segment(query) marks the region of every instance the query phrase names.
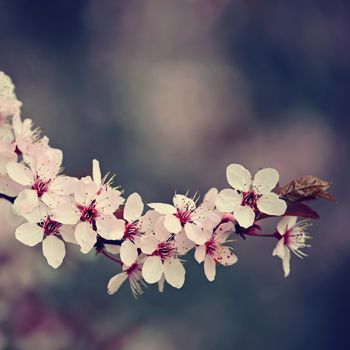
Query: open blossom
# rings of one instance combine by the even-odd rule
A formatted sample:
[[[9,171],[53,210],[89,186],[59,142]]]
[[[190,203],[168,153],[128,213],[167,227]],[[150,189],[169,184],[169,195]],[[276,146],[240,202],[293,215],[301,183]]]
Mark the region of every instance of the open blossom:
[[[149,234],[142,237],[140,243],[141,251],[147,255],[142,270],[143,277],[146,282],[152,284],[160,281],[164,275],[165,280],[172,286],[176,288],[180,288],[183,286],[185,279],[185,270],[182,263],[178,257],[178,253],[176,241],[173,240],[173,234],[167,231],[164,225],[164,217],[160,217],[157,222],[154,234]]]
[[[140,255],[135,262],[134,262],[129,266],[124,264],[122,268],[122,272],[112,277],[109,281],[107,287],[107,292],[111,295],[117,292],[123,283],[128,279],[129,281],[131,290],[134,296],[136,297],[143,294],[142,287],[146,286],[142,276],[142,267],[145,260],[145,255]]]
[[[284,276],[287,277],[290,273],[290,253],[291,251],[297,256],[301,258],[308,256],[300,249],[311,246],[305,242],[311,237],[306,234],[305,230],[310,224],[306,221],[302,221],[297,224],[297,217],[291,216],[289,217],[285,217],[279,222],[277,226],[277,230],[281,237],[278,242],[273,252],[273,256],[279,256],[282,260],[282,264],[284,272]]]
[[[253,181],[250,172],[242,166],[238,164],[230,164],[227,168],[226,174],[228,182],[233,189],[225,189],[220,192],[216,201],[216,205],[219,210],[223,212],[232,212],[239,225],[245,228],[252,226],[254,222],[256,213],[261,212],[270,215],[279,216],[285,213],[287,206],[285,201],[279,198],[276,193],[271,192],[277,185],[279,178],[279,174],[276,169],[269,168],[263,169],[257,172]]]
[[[119,227],[123,229],[121,233],[123,241],[120,248],[120,258],[122,262],[128,266],[131,266],[136,260],[138,256],[138,249],[137,251],[140,235],[140,228],[139,221],[143,212],[144,206],[141,198],[139,194],[133,192],[127,199],[124,208],[123,212],[123,216],[124,220],[117,220],[122,223]]]
[[[56,219],[63,223],[77,225],[75,231],[75,237],[81,248],[81,252],[85,254],[91,250],[97,241],[97,234],[106,239],[115,240],[123,238],[124,223],[113,215],[123,201],[120,191],[112,187],[102,179],[98,160],[93,160],[93,178],[89,177],[84,177],[75,184],[74,196],[74,200],[68,200],[57,207],[53,212]]]
[[[18,102],[15,92],[15,88],[10,77],[4,73],[0,71],[0,125],[2,125],[5,120],[5,118],[16,115],[19,115],[22,104],[19,100]]]
[[[14,141],[13,142],[16,148],[16,151],[21,154],[27,154],[33,144],[39,141],[39,133],[38,129],[33,129],[33,124],[31,119],[24,119],[23,122],[20,116],[21,115],[17,115],[12,118],[12,125],[14,137]],[[44,138],[45,140],[48,138]]]
[[[74,243],[74,238],[72,235],[73,232],[71,227],[67,225],[63,225],[59,222],[53,220],[47,207],[42,205],[30,214],[26,216],[27,222],[24,223],[17,228],[15,234],[16,239],[22,243],[32,247],[42,242],[42,250],[43,254],[47,260],[48,264],[54,268],[58,268],[62,263],[66,252],[63,240],[67,242]]]
[[[216,271],[216,265],[219,264],[226,266],[234,265],[238,260],[231,247],[223,245],[227,243],[227,239],[234,230],[234,224],[231,222],[227,222],[223,223],[213,232],[211,227],[208,228],[204,227],[203,233],[206,238],[205,243],[197,247],[195,253],[195,258],[199,264],[204,261],[204,271],[206,276],[209,281],[213,281],[215,279]]]
[[[162,203],[149,203],[148,205],[156,211],[164,215],[164,225],[169,232],[177,234],[183,230],[189,239],[195,242],[201,234],[201,228],[206,221],[212,222],[213,228],[221,219],[206,205],[201,205],[197,207],[194,200],[184,195],[175,194],[173,198],[173,205]]]
[[[10,178],[25,188],[18,196],[14,204],[15,210],[20,214],[26,214],[39,206],[40,201],[51,207],[56,207],[60,202],[63,196],[71,194],[71,186],[73,178],[67,176],[59,175],[62,159],[62,152],[56,149],[48,148],[46,151],[34,157],[27,157],[26,161],[28,165],[14,162],[8,163],[6,168]]]

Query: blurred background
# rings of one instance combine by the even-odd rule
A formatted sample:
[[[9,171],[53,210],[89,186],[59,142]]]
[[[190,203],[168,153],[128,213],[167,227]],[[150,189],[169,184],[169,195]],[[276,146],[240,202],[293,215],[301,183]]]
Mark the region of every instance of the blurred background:
[[[307,259],[301,260],[293,256],[291,277],[284,279],[280,259],[271,256],[275,241],[250,237],[235,244],[240,263],[231,268],[220,268],[214,283],[207,282],[201,267],[188,258],[186,284],[179,292],[167,285],[163,294],[150,287],[142,298],[135,300],[126,284],[115,296],[107,296],[106,283],[117,271],[111,262],[93,254],[81,256],[73,246],[61,268],[57,272],[46,265],[39,248],[27,248],[13,238],[14,228],[6,223],[6,203],[2,203],[0,239],[0,349],[100,349],[104,350],[243,349],[346,349],[348,344],[350,280],[349,188],[350,68],[350,5],[349,1],[165,0],[79,0],[71,1],[9,0],[0,2],[0,69],[11,76],[17,88],[17,96],[24,103],[23,116],[30,117],[49,137],[52,145],[64,150],[64,164],[69,174],[79,176],[90,172],[92,157],[101,160],[103,172],[117,173],[116,182],[124,188],[127,195],[137,190],[146,201],[170,201],[174,190],[205,193],[211,186],[226,187],[225,166],[233,161],[243,164],[253,172],[262,167],[273,166],[280,171],[282,185],[298,175],[312,174],[335,182],[331,192],[339,199],[337,203],[314,203],[322,218],[310,231],[314,238]]]

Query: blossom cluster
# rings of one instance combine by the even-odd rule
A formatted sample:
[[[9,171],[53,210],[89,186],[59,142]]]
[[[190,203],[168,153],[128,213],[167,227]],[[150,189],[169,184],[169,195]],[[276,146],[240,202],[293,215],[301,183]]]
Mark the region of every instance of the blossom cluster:
[[[285,277],[289,275],[291,252],[300,257],[306,256],[303,248],[309,247],[306,229],[309,225],[309,220],[298,221],[298,216],[315,219],[317,215],[301,201],[309,195],[305,193],[298,201],[304,208],[293,213],[294,200],[289,200],[292,191],[283,194],[278,186],[279,174],[277,170],[269,168],[259,170],[253,178],[250,172],[240,164],[229,164],[226,173],[228,188],[220,190],[212,187],[200,202],[197,196],[192,197],[188,194],[174,194],[171,203],[148,203],[146,207],[138,192],[126,196],[119,186],[114,186],[113,177],[102,176],[99,162],[93,159],[91,176],[76,178],[62,173],[63,151],[49,146],[49,139],[34,128],[31,119],[21,119],[21,102],[17,100],[11,79],[0,71],[0,197],[11,202],[14,213],[23,219],[15,232],[15,238],[24,244],[32,247],[41,243],[43,255],[51,267],[58,268],[62,263],[66,254],[66,244],[77,245],[83,255],[93,251],[110,259],[120,271],[108,281],[108,294],[114,294],[127,279],[135,296],[143,293],[143,287],[149,284],[157,284],[161,292],[165,283],[180,289],[184,284],[187,265],[185,259],[192,253],[196,262],[203,265],[205,277],[211,282],[215,279],[217,265],[233,266],[238,260],[234,247],[235,238],[250,236],[259,237],[270,237],[276,240],[276,245],[271,254],[281,259]],[[261,234],[261,220],[280,216],[275,232],[269,234]],[[314,197],[325,193],[323,188],[309,196]]]

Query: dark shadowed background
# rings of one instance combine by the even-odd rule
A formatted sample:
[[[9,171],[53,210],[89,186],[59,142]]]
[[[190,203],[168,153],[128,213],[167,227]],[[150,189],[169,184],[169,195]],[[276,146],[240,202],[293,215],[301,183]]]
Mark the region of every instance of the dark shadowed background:
[[[295,349],[349,349],[350,238],[349,200],[350,20],[350,5],[349,1],[166,0],[124,1],[110,0],[40,1],[0,0],[0,68],[13,78],[19,99],[24,103],[23,115],[31,118],[49,137],[53,146],[63,149],[65,168],[69,174],[79,176],[89,172],[92,158],[100,159],[103,170],[117,173],[116,182],[124,188],[126,193],[139,192],[146,201],[169,201],[174,191],[198,191],[202,194],[213,185],[222,188],[226,185],[225,166],[231,162],[241,163],[253,171],[268,166],[279,168],[282,184],[299,175],[312,174],[335,182],[332,193],[338,197],[338,203],[315,203],[322,219],[310,230],[314,237],[308,258],[301,260],[293,255],[291,276],[284,280],[280,259],[271,256],[275,241],[251,238],[236,243],[239,263],[231,268],[219,269],[215,283],[208,283],[201,268],[188,258],[186,285],[179,292],[168,286],[163,294],[150,287],[143,297],[135,300],[126,284],[115,296],[107,296],[106,289],[107,280],[117,271],[111,262],[93,254],[81,256],[73,246],[62,267],[56,271],[47,266],[39,248],[24,247],[13,238],[13,229],[2,223],[0,245],[0,349],[48,350],[69,349],[135,350],[216,349],[290,350]]]

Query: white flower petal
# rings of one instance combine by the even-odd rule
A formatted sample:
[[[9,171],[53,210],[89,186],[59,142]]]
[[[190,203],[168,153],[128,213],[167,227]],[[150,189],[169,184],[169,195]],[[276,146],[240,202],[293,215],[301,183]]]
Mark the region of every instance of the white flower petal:
[[[66,202],[61,204],[56,208],[52,211],[52,217],[54,220],[59,222],[63,224],[73,225],[77,223],[79,221],[80,215],[81,214],[77,207],[73,203],[69,202]]]
[[[169,214],[165,216],[164,221],[164,225],[167,230],[172,233],[177,233],[181,231],[182,227],[180,221],[176,216],[172,214]]]
[[[238,194],[236,190],[230,189],[225,189],[221,191],[220,191],[216,199],[215,205],[220,212],[232,212],[241,204],[242,200],[242,196]]]
[[[62,225],[62,226],[59,231],[62,237],[65,242],[70,243],[77,244],[77,242],[75,236],[75,226],[73,225]]]
[[[158,244],[158,240],[157,239],[153,234],[149,234],[142,237],[140,241],[140,247],[141,251],[145,254],[152,254],[156,249]]]
[[[78,179],[73,177],[67,176],[57,176],[50,184],[50,190],[58,195],[62,196],[65,195],[69,195],[73,193],[74,191],[74,187],[79,181]]]
[[[136,193],[131,194],[126,201],[124,209],[124,214],[123,214],[125,221],[126,219],[129,223],[137,220],[141,217],[144,207],[144,205],[141,197],[138,193],[134,192]]]
[[[120,252],[120,256],[121,260],[125,265],[130,266],[135,262],[138,256],[138,254],[137,247],[128,239],[121,244]]]
[[[286,202],[284,200],[280,199],[278,195],[275,193],[270,193],[266,194],[263,194],[257,201],[257,206],[259,210],[263,213],[270,215],[280,216],[284,214],[286,212],[287,206]]]
[[[107,189],[109,190],[103,192],[96,197],[96,209],[101,212],[107,215],[112,215],[118,208],[123,201],[123,199],[119,190],[113,189]]]
[[[226,174],[228,182],[234,189],[239,190],[244,192],[249,190],[252,182],[251,175],[249,171],[241,165],[237,164],[231,164],[227,167],[226,172]]]
[[[209,281],[214,281],[216,273],[216,264],[214,260],[208,255],[206,255],[204,262],[204,271],[206,276]]]
[[[142,268],[142,273],[144,280],[148,283],[152,284],[157,282],[161,279],[163,272],[163,265],[160,257],[158,256],[151,256],[146,259],[146,260]]]
[[[177,251],[179,255],[184,255],[195,246],[195,243],[188,238],[184,230],[183,229],[180,233],[176,234],[175,239],[175,244]]]
[[[37,194],[35,190],[26,189],[22,191],[21,191],[17,197],[13,205],[14,208],[17,213],[21,215],[28,213],[33,210],[37,207],[39,206],[39,200]]]
[[[169,284],[175,288],[179,288],[178,289],[182,287],[185,281],[185,274],[186,272],[182,264],[179,259],[173,258],[169,259],[164,260],[164,275],[166,280]]]
[[[188,197],[184,195],[176,194],[173,198],[173,202],[176,209],[186,211],[193,211],[196,207],[196,205],[193,199],[189,198]]]
[[[287,249],[284,244],[284,238],[282,237],[277,243],[274,249],[272,254],[273,256],[277,256],[281,258],[282,260],[284,257]]]
[[[194,256],[196,260],[198,263],[202,263],[204,261],[206,254],[206,247],[205,245],[201,245],[196,248]]]
[[[232,249],[229,248],[224,246],[221,246],[217,248],[217,253],[218,251],[219,257],[218,262],[223,265],[226,266],[230,266],[236,263],[238,260],[237,256],[233,253]]]
[[[43,254],[47,260],[48,264],[52,267],[56,269],[57,268],[61,265],[65,256],[66,251],[65,248],[63,241],[53,235],[49,235],[43,240],[42,245]]]
[[[20,241],[22,243],[32,247],[42,241],[44,234],[43,229],[38,226],[37,224],[31,223],[24,223],[16,229],[15,235],[16,239]]]
[[[148,203],[148,206],[155,210],[156,211],[161,214],[176,214],[177,211],[175,207],[169,204],[161,203]]]
[[[212,188],[205,194],[202,205],[203,204],[207,209],[214,210],[216,199],[218,195],[218,191],[219,192],[217,188]]]
[[[112,277],[109,281],[107,287],[107,291],[109,295],[111,295],[117,292],[121,286],[127,278],[127,273],[123,272],[120,273]]]
[[[75,230],[75,237],[77,242],[80,246],[81,247],[80,251],[84,254],[87,254],[93,247],[96,242],[97,238],[96,236],[96,232],[92,229],[90,224],[86,222],[82,222],[77,225],[77,226]]]
[[[33,183],[34,179],[33,174],[30,168],[27,167],[22,164],[13,162],[14,163],[8,163],[6,168],[7,168],[8,175],[16,182],[22,185],[27,186],[31,185]]]
[[[96,221],[97,233],[101,236],[106,239],[117,240],[122,238],[124,234],[125,228],[125,221],[120,219],[118,219],[114,216],[112,215],[104,215],[99,217]]]
[[[279,174],[277,170],[272,168],[266,168],[258,171],[255,176],[253,183],[253,186],[259,194],[271,192],[271,190],[275,188],[279,180]]]
[[[198,245],[200,245],[204,244],[207,240],[207,233],[200,227],[196,225],[190,223],[186,223],[184,229],[188,238],[192,241]]]
[[[46,192],[42,195],[41,199],[48,207],[52,208],[56,208],[60,203],[62,199],[62,198],[55,193],[50,191],[47,192]]]
[[[288,277],[290,273],[290,251],[291,250],[287,249],[286,250],[284,257],[282,261],[282,264],[284,272],[284,277]]]
[[[279,234],[283,236],[287,231],[287,230],[291,228],[296,224],[297,218],[298,217],[292,216],[286,216],[282,218],[277,225],[277,230]]]
[[[93,176],[93,180],[98,187],[101,187],[101,174],[99,162],[98,160],[94,159],[93,162],[93,170],[92,172]]]
[[[165,226],[165,221],[167,217],[168,216],[163,216],[159,217],[155,224],[154,231],[155,235],[158,240],[162,242],[167,240],[170,236],[170,233]],[[171,213],[169,216],[173,216]]]
[[[240,226],[244,227],[242,228],[247,228],[253,225],[255,219],[255,215],[254,211],[251,207],[247,206],[239,206],[234,212],[234,218],[236,219]]]
[[[0,176],[0,193],[4,194],[11,197],[15,197],[23,190],[23,186],[12,180],[9,176],[5,175],[6,176]]]

